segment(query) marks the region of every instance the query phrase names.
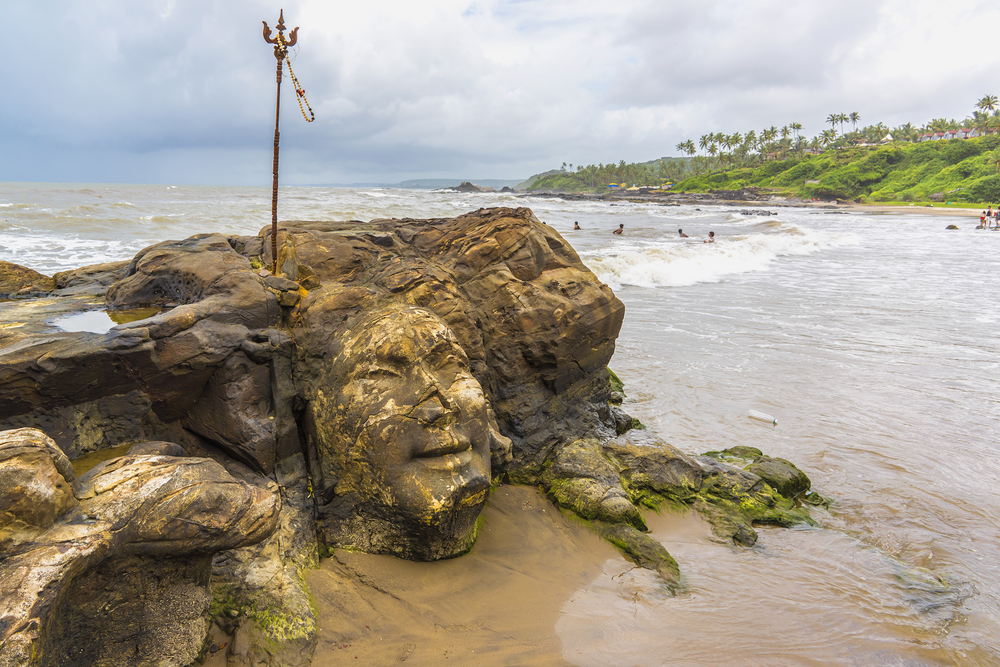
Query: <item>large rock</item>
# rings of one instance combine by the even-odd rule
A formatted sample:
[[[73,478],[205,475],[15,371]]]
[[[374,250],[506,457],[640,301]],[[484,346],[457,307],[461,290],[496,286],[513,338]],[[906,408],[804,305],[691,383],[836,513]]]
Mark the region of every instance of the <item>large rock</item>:
[[[47,293],[55,289],[55,280],[34,270],[5,261],[0,261],[0,298],[10,298],[27,297]]]
[[[22,568],[6,580],[16,618],[37,619],[18,626],[0,623],[11,656],[32,648],[54,657],[83,629],[100,640],[80,654],[81,664],[179,664],[208,629],[230,635],[230,664],[305,664],[316,643],[316,622],[301,576],[324,547],[358,549],[425,561],[459,555],[473,546],[480,511],[499,479],[542,485],[555,502],[585,518],[638,563],[677,583],[676,563],[647,535],[639,506],[656,507],[663,501],[691,505],[712,518],[717,534],[747,545],[756,538],[752,525],[809,520],[761,476],[708,459],[691,459],[649,433],[631,430],[638,423],[613,404],[608,369],[625,308],[561,237],[526,209],[496,208],[447,219],[282,223],[272,263],[269,226],[254,238],[208,234],[152,245],[130,261],[57,274],[52,291],[35,299],[0,301],[0,316],[11,325],[0,329],[0,428],[41,427],[54,441],[10,455],[6,491],[0,490],[0,540],[9,547],[60,544],[56,552],[26,547],[4,563]],[[55,316],[107,307],[117,323],[105,334],[60,331]],[[160,441],[103,464],[79,482],[68,470],[68,458],[145,441]],[[142,596],[166,610],[156,633],[138,617]],[[37,468],[40,482],[28,493],[20,480]],[[29,551],[57,564],[48,570],[27,559]],[[121,614],[102,616],[100,601]],[[214,615],[206,613],[210,583]]]
[[[155,452],[175,452],[170,444],[148,447],[99,465],[78,480],[54,442],[35,429],[0,432],[0,453],[4,474],[0,474],[0,498],[6,502],[0,521],[0,532],[4,537],[4,557],[0,562],[0,664],[4,667],[35,665],[188,665],[197,657],[206,633],[211,595],[208,588],[212,553],[259,542],[275,531],[281,501],[276,493],[237,481],[212,460],[171,456]],[[27,492],[20,472],[31,465],[43,472],[44,482]]]

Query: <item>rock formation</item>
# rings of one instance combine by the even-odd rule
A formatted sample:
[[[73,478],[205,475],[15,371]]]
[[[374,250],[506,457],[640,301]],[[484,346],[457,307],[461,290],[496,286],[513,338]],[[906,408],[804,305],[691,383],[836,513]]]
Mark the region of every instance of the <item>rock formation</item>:
[[[200,618],[175,634],[178,650],[168,655],[87,654],[92,663],[184,665],[205,637],[204,586],[211,584],[215,624],[237,639],[229,649],[230,664],[308,664],[317,627],[300,574],[327,549],[343,547],[424,560],[458,556],[475,542],[478,515],[499,479],[540,485],[558,505],[583,517],[638,564],[660,572],[668,586],[678,587],[678,566],[662,546],[647,536],[640,509],[670,502],[689,504],[710,518],[720,538],[752,545],[755,523],[789,524],[810,519],[790,498],[808,488],[808,479],[777,458],[689,457],[644,430],[618,407],[623,394],[608,370],[625,307],[586,267],[562,237],[524,208],[481,210],[451,219],[283,223],[277,236],[278,257],[270,257],[270,226],[255,237],[199,236],[150,246],[130,261],[57,274],[37,298],[0,303],[7,326],[0,331],[0,429],[39,428],[53,439],[23,459],[45,471],[47,500],[29,513],[8,481],[0,507],[17,506],[0,537],[34,551],[93,515],[101,527],[113,513],[118,527],[148,515],[138,480],[196,477],[204,492],[220,498],[215,536],[174,521],[140,521],[95,557],[74,557],[74,576],[62,576],[67,591],[90,591],[117,577],[156,587],[134,574],[146,566],[127,559],[143,558],[191,586],[192,603],[176,618]],[[21,604],[0,603],[0,629],[11,646],[34,646],[38,659],[12,658],[6,665],[49,664],[70,628],[86,627],[110,646],[126,646],[109,630],[58,603],[36,612],[28,589]],[[237,489],[267,512],[250,538],[234,540],[226,528],[238,513],[214,488]],[[50,325],[56,315],[107,306],[118,324],[104,334],[68,333]],[[167,444],[142,445],[75,481],[67,462],[88,453],[147,441]],[[12,581],[33,569],[6,558],[0,561],[0,581]],[[114,480],[99,511],[82,509],[104,480]],[[25,273],[13,293],[45,283]],[[179,516],[199,505],[162,504]],[[215,550],[211,581],[205,567]],[[276,264],[277,275],[259,268]]]
[[[184,457],[181,448],[171,443],[136,444],[127,455],[101,464],[78,480],[66,455],[48,437],[33,428],[0,432],[0,600],[0,665],[191,664],[208,630],[211,595],[208,585],[213,553],[257,543],[275,531],[281,499],[274,492],[235,480],[221,465],[209,459]]]

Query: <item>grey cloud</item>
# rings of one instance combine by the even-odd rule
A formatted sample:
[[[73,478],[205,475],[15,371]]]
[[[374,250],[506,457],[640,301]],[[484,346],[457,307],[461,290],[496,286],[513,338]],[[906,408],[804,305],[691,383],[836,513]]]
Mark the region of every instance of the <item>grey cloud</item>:
[[[612,5],[591,0],[484,0],[428,2],[419,7],[375,2],[334,7],[320,0],[284,0],[288,26],[303,26],[292,62],[318,115],[315,124],[302,122],[287,78],[282,87],[282,170],[291,180],[383,180],[479,169],[512,179],[567,162],[644,160],[672,154],[676,142],[710,131],[740,131],[798,120],[810,135],[822,130],[827,113],[858,110],[867,121],[922,122],[935,115],[964,116],[988,89],[990,59],[964,60],[949,74],[926,77],[896,54],[915,33],[926,41],[909,48],[936,51],[942,60],[956,49],[954,33],[925,23],[936,11],[932,1],[849,0],[833,5],[806,0],[621,1]],[[0,179],[185,181],[188,176],[214,182],[267,182],[274,106],[274,57],[261,37],[261,20],[276,22],[275,5],[258,0],[54,1],[16,4],[4,10],[9,50],[27,55],[8,75],[9,101],[0,107],[0,152],[22,157],[0,163]],[[956,0],[963,16],[997,17],[997,11],[980,0]]]

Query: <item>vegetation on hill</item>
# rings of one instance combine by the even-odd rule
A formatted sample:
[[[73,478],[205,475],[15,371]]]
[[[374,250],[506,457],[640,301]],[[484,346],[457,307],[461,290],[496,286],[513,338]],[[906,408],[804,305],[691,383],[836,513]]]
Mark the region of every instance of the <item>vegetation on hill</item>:
[[[587,192],[606,191],[611,184],[630,186],[655,187],[675,182],[691,172],[688,167],[689,158],[662,158],[643,163],[627,163],[623,160],[617,164],[580,165],[573,171],[573,165],[563,164],[563,169],[551,171],[534,179],[525,189],[531,190],[561,190],[575,192]]]
[[[673,190],[687,192],[717,189],[730,190],[753,186],[778,189],[803,198],[858,200],[865,202],[924,201],[935,199],[963,202],[1000,201],[1000,135],[989,137],[910,144],[898,142],[883,146],[867,146],[828,151],[818,155],[806,154],[716,173],[694,176],[677,184]]]
[[[873,201],[922,201],[940,193],[946,200],[965,201],[1000,200],[1000,141],[995,133],[1000,129],[1000,103],[995,95],[987,95],[977,101],[974,111],[963,122],[939,118],[918,127],[909,122],[891,129],[880,122],[857,129],[862,117],[857,112],[830,114],[825,121],[832,126],[808,140],[802,133],[803,125],[796,122],[741,134],[709,133],[701,136],[697,146],[693,140],[684,140],[675,146],[686,158],[663,158],[649,162],[568,166],[532,178],[522,186],[530,190],[559,190],[575,192],[602,192],[617,186],[673,186],[673,190],[692,191],[758,186],[776,188],[807,198],[863,199]],[[919,142],[923,135],[961,128],[974,129],[982,138]]]

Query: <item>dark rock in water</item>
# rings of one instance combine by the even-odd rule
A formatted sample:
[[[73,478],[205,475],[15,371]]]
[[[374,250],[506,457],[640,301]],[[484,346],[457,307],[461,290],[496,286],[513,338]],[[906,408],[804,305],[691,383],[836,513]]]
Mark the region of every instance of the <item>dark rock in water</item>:
[[[630,525],[620,524],[603,527],[600,531],[602,535],[616,546],[626,555],[632,559],[641,567],[655,571],[660,574],[669,589],[675,592],[680,586],[680,573],[679,568],[675,560],[660,543]]]
[[[702,487],[692,505],[711,522],[716,535],[724,539],[731,539],[738,544],[749,546],[756,542],[757,536],[752,526],[757,523],[770,525],[789,526],[804,523],[811,525],[815,523],[804,508],[796,508],[792,499],[779,493],[758,474],[749,470],[753,464],[745,470],[708,456],[701,456],[696,459],[705,473]]]
[[[946,230],[955,230],[959,229],[959,227],[953,224],[946,226]]]
[[[807,476],[792,463],[784,459],[761,456],[745,469],[749,472],[758,475],[780,494],[786,498],[793,498],[809,490],[811,486],[811,482]]]
[[[744,467],[763,456],[762,451],[756,448],[745,446],[737,446],[721,451],[713,451],[705,452],[704,455],[710,457],[726,462],[735,464]]]
[[[470,182],[462,182],[460,185],[445,189],[457,192],[494,192],[494,189],[489,187],[476,186]]]
[[[508,186],[504,186],[500,191],[502,193],[513,193],[516,191],[514,190]]]

